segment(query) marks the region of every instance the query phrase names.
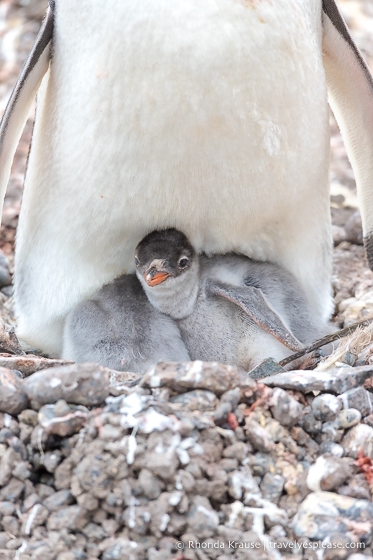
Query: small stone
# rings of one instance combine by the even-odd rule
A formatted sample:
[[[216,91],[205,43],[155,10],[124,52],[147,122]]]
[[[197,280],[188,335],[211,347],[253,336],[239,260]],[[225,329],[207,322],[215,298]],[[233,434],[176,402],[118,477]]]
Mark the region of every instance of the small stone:
[[[31,474],[32,474],[30,469],[32,469],[32,467],[30,463],[25,461],[21,461],[16,464],[12,472],[13,476],[22,480],[24,480],[30,478]]]
[[[24,520],[22,526],[22,533],[27,536],[31,534],[34,528],[37,526],[43,525],[48,518],[50,514],[47,508],[40,504],[35,504],[30,511],[27,516]]]
[[[322,428],[322,424],[321,421],[317,420],[312,412],[304,414],[300,419],[299,418],[298,424],[304,431],[308,433],[313,435],[315,434],[319,434]]]
[[[249,446],[246,444],[242,442],[236,442],[231,445],[225,448],[223,452],[223,457],[228,458],[234,458],[238,460],[240,462],[244,461],[250,450]]]
[[[154,500],[158,498],[162,492],[161,481],[148,470],[149,469],[144,468],[140,472],[138,480],[138,485],[139,489],[144,496],[150,500]]]
[[[271,398],[271,411],[274,418],[282,424],[282,426],[291,427],[297,423],[302,414],[302,408],[301,404],[285,391],[276,387],[273,391]]]
[[[331,454],[337,457],[343,457],[344,453],[344,450],[342,446],[336,443],[329,441],[325,441],[320,444],[320,453],[323,454],[327,454],[325,453]]]
[[[353,244],[362,245],[363,243],[363,236],[361,216],[358,210],[352,214],[352,215],[345,224],[344,228],[346,235],[346,240]]]
[[[113,370],[106,368],[109,374],[110,394],[114,396],[118,396],[122,394],[127,394],[129,388],[137,384],[141,379],[142,375],[132,372],[121,372]]]
[[[12,478],[8,484],[1,489],[0,494],[0,500],[16,502],[19,497],[25,488],[25,484],[20,480],[16,478]]]
[[[59,531],[63,529],[81,530],[86,524],[88,522],[87,513],[84,509],[77,505],[73,505],[58,510],[50,515],[48,520],[47,525],[49,531]]]
[[[338,493],[342,495],[349,496],[358,499],[371,500],[371,496],[368,483],[363,473],[356,474],[348,480],[346,485],[340,486],[338,489]]]
[[[12,415],[16,415],[28,407],[28,398],[22,381],[10,370],[0,367],[0,412],[4,412]]]
[[[218,405],[214,411],[213,415],[214,423],[219,426],[221,426],[227,423],[228,418],[232,411],[232,405],[228,402],[224,402],[219,405]]]
[[[343,459],[333,456],[320,456],[317,460],[309,469],[307,477],[307,485],[309,489],[316,492],[322,490],[328,491],[336,489],[344,483],[352,474],[349,464]]]
[[[137,547],[137,543],[123,538],[119,538],[114,540],[112,544],[105,550],[102,556],[102,560],[132,560],[136,551]]]
[[[195,361],[181,363],[161,362],[147,372],[142,379],[143,386],[149,388],[168,387],[178,392],[185,393],[185,390],[205,389],[213,392],[218,396],[227,391],[239,387],[246,389],[255,389],[255,383],[250,377],[235,366],[226,365],[215,362],[209,362]]]
[[[321,429],[322,434],[321,439],[323,441],[329,441],[339,443],[343,437],[344,431],[343,429],[338,429],[339,427],[337,419],[332,422],[327,422],[322,425],[322,431]]]
[[[336,423],[338,428],[342,429],[346,429],[356,425],[360,422],[361,418],[361,414],[358,410],[350,408],[352,409],[345,409],[339,412],[336,419]]]
[[[314,415],[317,420],[321,420],[322,422],[331,421],[335,419],[338,413],[342,407],[341,403],[336,396],[329,394],[323,394],[316,397],[313,401],[311,407]]]
[[[0,516],[13,515],[15,511],[15,505],[12,503],[8,501],[4,501],[0,502]],[[1,546],[1,542],[0,544],[0,548],[2,548]]]
[[[175,452],[171,449],[170,449],[162,453],[152,452],[147,454],[147,459],[146,464],[150,471],[155,475],[166,481],[173,477],[176,473],[179,466],[179,461],[177,456]]]
[[[53,512],[62,507],[69,505],[73,502],[73,498],[70,490],[61,490],[54,493],[52,489],[52,494],[45,498],[42,504],[47,508],[49,512]]]
[[[15,556],[14,555],[14,551],[10,550],[5,550],[7,549],[1,550],[0,548],[0,560],[14,560]]]
[[[23,443],[27,445],[30,441],[33,428],[32,426],[22,423],[20,423],[20,438]]]
[[[20,355],[7,357],[3,356],[0,356],[0,367],[8,368],[12,370],[17,370],[21,372],[24,377],[27,377],[35,372],[49,368],[63,365],[72,364],[72,362],[59,359],[51,359],[38,356],[34,356],[29,354],[26,356]]]
[[[264,499],[266,499],[273,503],[277,504],[282,493],[284,487],[285,479],[281,475],[269,473],[266,473],[261,483],[260,488]]]
[[[82,530],[83,534],[88,538],[91,540],[97,541],[101,541],[108,536],[107,532],[99,525],[98,525],[94,523],[88,523]]]
[[[43,483],[38,483],[35,488],[40,500],[44,500],[54,494],[56,494],[53,488]]]
[[[54,451],[50,451],[45,453],[43,457],[42,463],[46,470],[51,473],[55,473],[54,472],[61,461],[62,459],[62,455],[60,451],[56,450]]]
[[[8,269],[3,266],[0,263],[0,288],[2,288],[11,284],[11,276]]]
[[[10,446],[5,452],[1,459],[0,464],[0,486],[5,486],[10,480],[12,476],[12,471],[16,462],[19,461],[20,457],[18,453],[16,453]]]
[[[221,403],[229,403],[231,406],[231,410],[235,410],[239,403],[241,399],[241,390],[238,386],[236,388],[226,392],[221,395],[220,399]]]
[[[88,409],[82,406],[67,405],[66,401],[59,400],[56,405],[46,405],[40,408],[38,416],[40,426],[44,429],[47,434],[55,434],[64,437],[71,435],[79,431],[87,421],[89,413]],[[65,403],[66,407],[62,407],[61,403]]]
[[[373,365],[354,367],[343,367],[322,371],[315,370],[311,371],[299,370],[295,370],[263,379],[263,383],[271,387],[278,387],[308,393],[314,391],[323,391],[341,394],[349,390],[362,385],[368,379],[373,376]]]
[[[333,224],[332,227],[332,234],[333,242],[335,247],[339,245],[344,241],[346,241],[346,233],[344,228]]]
[[[95,511],[99,506],[99,501],[89,493],[85,493],[81,494],[77,497],[77,501],[80,506],[88,511]]]
[[[239,470],[229,475],[229,494],[236,500],[247,501],[245,500],[253,496],[261,497],[261,493],[258,484],[256,480],[253,476],[248,466],[245,466]]]
[[[12,285],[8,285],[10,286],[5,286],[5,287],[1,289],[1,292],[8,298],[12,297],[14,293],[14,286]]]
[[[113,459],[108,455],[95,454],[94,457],[90,456],[84,458],[77,466],[74,472],[76,475],[81,487],[84,491],[92,493],[96,498],[105,498],[110,491],[111,487],[112,479],[106,471],[108,465],[108,461]]]
[[[35,411],[31,409],[26,409],[21,412],[18,416],[18,420],[23,423],[28,425],[34,427],[38,424],[38,413]]]
[[[13,538],[6,544],[6,548],[9,550],[16,550],[22,547],[22,539],[20,538]]]
[[[4,531],[11,535],[16,536],[16,537],[20,535],[20,529],[19,522],[17,518],[13,516],[4,516],[1,521],[2,526]]]
[[[207,498],[196,496],[194,499],[187,516],[187,520],[188,524],[187,528],[187,532],[196,534],[201,540],[214,535],[219,525],[219,518],[217,513],[212,508]]]
[[[277,362],[272,358],[268,358],[262,362],[257,366],[248,372],[249,377],[256,381],[263,378],[267,377],[272,376],[279,373],[284,373],[286,370]]]
[[[120,440],[120,439],[123,434],[123,430],[119,427],[113,426],[110,424],[106,424],[101,428],[100,433],[100,439],[108,441],[116,441]]]
[[[252,470],[252,473],[254,476],[262,478],[266,472],[270,472],[274,473],[276,469],[276,464],[273,458],[267,453],[262,453],[258,452],[249,457],[249,464]]]
[[[352,541],[350,537],[344,533],[338,532],[332,532],[324,541],[325,544],[331,548],[326,547],[323,556],[323,560],[345,560],[350,557],[349,555],[351,548]]]
[[[359,388],[352,389],[344,393],[338,397],[343,405],[344,408],[347,409],[351,408],[359,410],[363,418],[373,412],[373,395],[368,391],[362,387],[357,387]]]
[[[7,544],[9,540],[9,536],[6,532],[2,531],[0,531],[0,550],[5,549]]]
[[[68,403],[88,406],[98,405],[104,402],[109,395],[109,375],[105,369],[101,366],[94,364],[85,363],[60,367],[56,367],[34,373],[24,381],[24,385],[32,406],[37,411],[44,405],[56,403],[58,400],[63,399]]]
[[[315,492],[308,495],[302,503],[297,513],[294,518],[292,525],[294,532],[297,537],[307,537],[311,539],[323,540],[331,534],[337,532],[347,533],[352,523],[355,532],[363,542],[371,537],[373,530],[373,505],[370,501],[360,500],[340,495],[330,492]]]
[[[2,437],[0,438],[2,442],[6,441],[7,438],[13,436],[18,436],[20,432],[20,429],[19,424],[12,416],[7,413],[1,413],[0,411],[0,433],[3,434],[3,430],[6,430],[11,435],[4,438]]]
[[[152,504],[147,504],[147,506],[135,506],[131,504],[124,512],[122,518],[126,526],[131,530],[140,535],[144,535],[148,532],[151,518],[152,517],[149,508]]]
[[[259,451],[268,452],[274,449],[275,445],[271,436],[269,432],[257,422],[249,418],[246,418],[246,423],[245,428],[247,440],[253,445],[253,447]]]
[[[346,434],[341,443],[345,451],[345,455],[358,459],[359,450],[363,451],[364,455],[373,459],[373,427],[369,426],[365,424],[357,424]]]
[[[197,389],[174,397],[170,399],[170,402],[177,403],[190,410],[210,411],[215,409],[218,403],[218,399],[214,393],[210,391]]]
[[[40,503],[40,499],[38,495],[36,493],[32,493],[24,500],[23,507],[23,511],[27,513],[33,506],[39,503]]]

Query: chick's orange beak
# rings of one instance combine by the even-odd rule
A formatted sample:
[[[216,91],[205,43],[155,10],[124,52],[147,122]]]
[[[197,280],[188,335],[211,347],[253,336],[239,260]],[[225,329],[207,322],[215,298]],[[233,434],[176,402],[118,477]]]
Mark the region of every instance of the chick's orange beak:
[[[169,273],[162,272],[158,272],[154,274],[148,272],[145,276],[145,280],[148,285],[152,287],[157,285],[161,283],[167,279],[170,275]]]

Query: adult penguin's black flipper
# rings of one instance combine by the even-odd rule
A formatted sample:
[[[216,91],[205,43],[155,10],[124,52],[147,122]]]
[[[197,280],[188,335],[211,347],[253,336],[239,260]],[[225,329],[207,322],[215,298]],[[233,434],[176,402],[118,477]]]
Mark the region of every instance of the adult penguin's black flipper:
[[[288,348],[294,351],[302,349],[303,345],[300,342],[285,325],[280,317],[268,302],[260,289],[251,286],[243,287],[233,286],[212,280],[208,280],[207,290],[210,295],[220,297],[232,302],[239,307],[261,328],[273,336]]]
[[[356,180],[363,226],[365,248],[369,266],[373,271],[373,78],[363,58],[352,39],[334,0],[323,0],[323,60],[326,73],[329,92],[330,104],[342,133],[349,158],[353,168]]]
[[[37,37],[34,45],[23,67],[12,93],[0,124],[0,210],[2,206],[13,160],[16,149],[23,130],[31,107],[42,79],[48,69],[51,55],[51,45],[53,33],[54,2],[50,1],[42,26]]]

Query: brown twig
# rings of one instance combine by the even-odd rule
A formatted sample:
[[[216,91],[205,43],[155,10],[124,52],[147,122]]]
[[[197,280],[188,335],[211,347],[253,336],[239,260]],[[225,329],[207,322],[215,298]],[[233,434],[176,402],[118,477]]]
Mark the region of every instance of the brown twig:
[[[353,333],[357,328],[369,326],[373,321],[373,317],[362,321],[360,321],[352,324],[334,333],[327,335],[322,338],[317,340],[302,350],[297,352],[298,353],[293,354],[279,362],[280,366],[284,366],[305,355],[312,352],[317,349],[330,343],[340,339]]]

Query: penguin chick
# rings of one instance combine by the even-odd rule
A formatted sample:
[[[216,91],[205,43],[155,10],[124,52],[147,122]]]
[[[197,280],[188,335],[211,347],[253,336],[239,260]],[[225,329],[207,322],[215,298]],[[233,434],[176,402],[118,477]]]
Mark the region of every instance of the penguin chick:
[[[67,317],[64,330],[63,357],[78,362],[94,361],[114,370],[143,373],[152,365],[160,360],[177,361],[190,361],[189,354],[181,338],[177,323],[169,316],[164,314],[150,304],[135,274],[120,276],[111,283],[104,286],[91,298],[78,305]]]
[[[329,327],[314,313],[300,285],[292,275],[277,265],[265,262],[258,262],[244,256],[232,254],[211,256],[198,255],[185,235],[174,228],[150,233],[137,246],[135,259],[136,273],[150,302],[160,311],[176,319],[183,339],[192,359],[235,364],[248,369],[253,367],[269,356],[279,360],[302,348],[302,344],[307,344],[330,331]]]

